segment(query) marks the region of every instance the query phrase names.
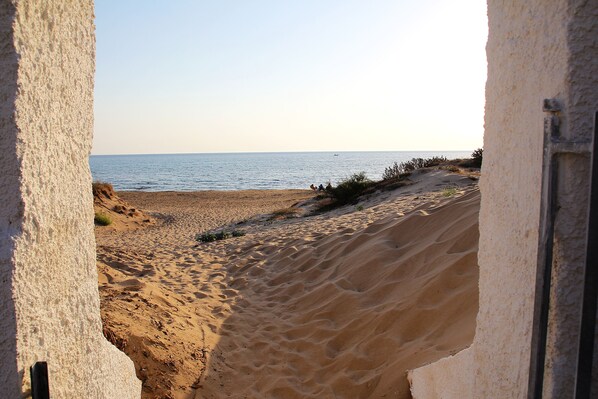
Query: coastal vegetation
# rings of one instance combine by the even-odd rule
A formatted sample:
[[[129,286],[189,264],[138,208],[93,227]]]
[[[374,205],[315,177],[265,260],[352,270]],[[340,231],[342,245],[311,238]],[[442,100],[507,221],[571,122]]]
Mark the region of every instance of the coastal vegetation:
[[[410,183],[408,178],[413,172],[430,168],[441,168],[457,174],[464,168],[480,168],[482,161],[483,149],[479,148],[472,153],[471,158],[450,160],[443,156],[436,156],[428,158],[413,158],[410,160],[402,162],[395,162],[391,165],[385,168],[382,176],[382,180],[376,181],[369,179],[364,172],[356,173],[345,179],[340,181],[337,186],[328,188],[324,193],[320,195],[320,199],[328,199],[328,201],[322,201],[322,206],[318,207],[320,211],[327,211],[350,203],[355,204],[362,195],[379,190],[391,190]],[[446,196],[451,196],[455,194],[456,190],[448,188],[442,194]]]
[[[457,194],[458,190],[454,187],[447,187],[449,188],[445,188],[442,192],[442,195],[445,197],[451,197]]]
[[[110,217],[102,213],[96,212],[94,218],[94,223],[99,226],[107,226],[113,223]]]
[[[474,167],[481,167],[483,158],[483,148],[478,148],[471,155]]]
[[[395,162],[389,167],[385,168],[382,178],[384,180],[397,180],[407,176],[410,173],[418,169],[437,166],[450,162],[447,158],[443,156],[438,157],[424,158],[412,158],[411,160],[399,163]]]
[[[97,181],[92,183],[92,189],[94,212],[95,213],[94,220],[96,226],[104,226],[111,225],[119,230],[129,230],[153,224],[155,221],[154,217],[132,206],[121,198],[114,190],[112,184]]]
[[[205,243],[223,240],[235,237],[240,237],[246,234],[243,230],[236,230],[230,231],[222,230],[215,232],[206,232],[198,234],[195,236],[196,241]]]
[[[336,204],[340,206],[349,203],[353,201],[363,194],[366,190],[374,185],[374,182],[367,177],[365,172],[358,172],[343,180],[335,187],[329,189],[329,195],[334,199]]]
[[[106,197],[110,197],[113,195],[114,191],[112,184],[104,182],[98,181],[96,181],[92,183],[92,192],[94,196],[94,197],[98,197],[102,196]]]

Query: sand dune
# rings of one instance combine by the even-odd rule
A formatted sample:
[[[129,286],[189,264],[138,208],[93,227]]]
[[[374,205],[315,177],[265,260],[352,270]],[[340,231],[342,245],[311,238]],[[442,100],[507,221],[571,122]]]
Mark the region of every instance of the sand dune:
[[[98,263],[102,300],[102,312],[108,336],[135,360],[139,377],[144,380],[144,397],[205,398],[334,398],[410,397],[405,372],[469,346],[473,338],[477,308],[477,252],[479,192],[468,178],[440,170],[413,179],[415,184],[362,201],[362,212],[351,206],[317,216],[276,222],[244,224],[247,236],[197,246],[192,237],[199,230],[231,222],[229,213],[207,212],[188,205],[167,209],[171,205],[138,201],[132,193],[128,200],[147,210],[174,215],[170,222],[134,232],[98,232]],[[281,201],[265,192],[257,196],[275,208],[288,207],[299,199],[292,195]],[[238,220],[250,217],[241,211]],[[456,190],[442,191],[448,185]],[[195,216],[180,217],[186,212]],[[228,205],[234,208],[232,196]]]
[[[132,206],[117,195],[114,190],[111,184],[99,182],[94,182],[92,188],[94,203],[94,211],[96,215],[101,215],[107,217],[111,223],[109,226],[103,226],[102,231],[109,230],[115,230],[120,231],[133,230],[149,226],[155,224],[155,219],[144,212]]]

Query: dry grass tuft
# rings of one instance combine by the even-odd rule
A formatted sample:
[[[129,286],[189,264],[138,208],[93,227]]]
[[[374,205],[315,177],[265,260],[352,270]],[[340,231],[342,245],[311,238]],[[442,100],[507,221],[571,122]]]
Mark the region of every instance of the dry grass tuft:
[[[115,193],[112,185],[109,183],[101,182],[97,181],[92,183],[92,190],[94,197],[102,197],[111,198],[115,196]]]

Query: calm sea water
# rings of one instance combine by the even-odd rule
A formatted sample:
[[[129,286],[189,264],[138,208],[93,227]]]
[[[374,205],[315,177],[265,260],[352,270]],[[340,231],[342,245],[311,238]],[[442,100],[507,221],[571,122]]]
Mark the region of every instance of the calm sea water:
[[[329,181],[334,184],[354,173],[364,171],[372,179],[380,179],[385,168],[391,165],[394,161],[401,162],[416,157],[445,156],[450,159],[470,156],[471,151],[448,151],[406,152],[338,152],[247,153],[127,155],[103,155],[89,157],[93,180],[112,183],[116,190],[170,191],[268,189],[309,188],[310,184],[325,184]]]

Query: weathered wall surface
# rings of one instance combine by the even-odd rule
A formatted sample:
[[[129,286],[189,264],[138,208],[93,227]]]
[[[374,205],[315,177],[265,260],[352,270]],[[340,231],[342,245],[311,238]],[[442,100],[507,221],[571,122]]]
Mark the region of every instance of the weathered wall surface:
[[[414,392],[421,394],[416,399],[442,397],[449,392],[473,386],[473,393],[464,397],[485,398],[526,398],[528,385],[536,274],[542,169],[543,123],[542,99],[555,97],[562,106],[561,131],[565,138],[578,141],[589,140],[593,129],[593,117],[598,108],[598,3],[579,0],[525,1],[488,0],[489,36],[487,45],[488,73],[486,101],[483,172],[481,181],[480,242],[478,259],[480,266],[480,306],[475,339],[469,354],[446,359],[412,372]],[[573,397],[577,345],[586,233],[589,172],[589,157],[585,155],[560,155],[558,211],[555,223],[555,244],[544,391],[546,398]],[[459,374],[464,377],[452,379],[445,377]],[[473,364],[466,365],[468,357]]]
[[[0,73],[2,80],[0,91],[0,245],[0,308],[2,313],[0,351],[2,366],[0,373],[0,397],[17,398],[27,394],[29,387],[29,368],[35,361],[48,361],[52,398],[139,398],[141,386],[136,378],[132,362],[104,339],[100,320],[91,191],[91,178],[88,163],[93,127],[93,84],[95,63],[95,41],[93,19],[93,0],[70,1],[0,0]]]
[[[408,378],[411,388],[411,392],[413,399],[440,398],[445,399],[460,399],[473,398],[473,368],[473,349],[470,347],[453,356],[445,358],[433,363],[408,372]]]
[[[489,36],[487,45],[488,75],[486,94],[483,177],[480,185],[482,196],[480,215],[480,306],[474,343],[475,380],[474,397],[522,398],[526,396],[528,384],[534,304],[540,207],[543,142],[543,120],[542,101],[546,98],[566,99],[567,90],[567,0],[552,0],[549,7],[544,0],[531,0],[527,2],[488,0]]]
[[[590,154],[559,155],[558,211],[555,222],[555,249],[553,269],[553,282],[551,294],[550,320],[548,333],[546,369],[544,383],[544,398],[572,398],[575,386],[577,352],[579,339],[578,330],[581,317],[582,290],[585,264],[590,174]],[[569,0],[566,12],[568,20],[564,28],[567,35],[566,47],[568,52],[567,63],[566,89],[562,103],[565,107],[563,136],[572,141],[587,142],[591,141],[593,131],[594,115],[598,110],[598,1]]]

